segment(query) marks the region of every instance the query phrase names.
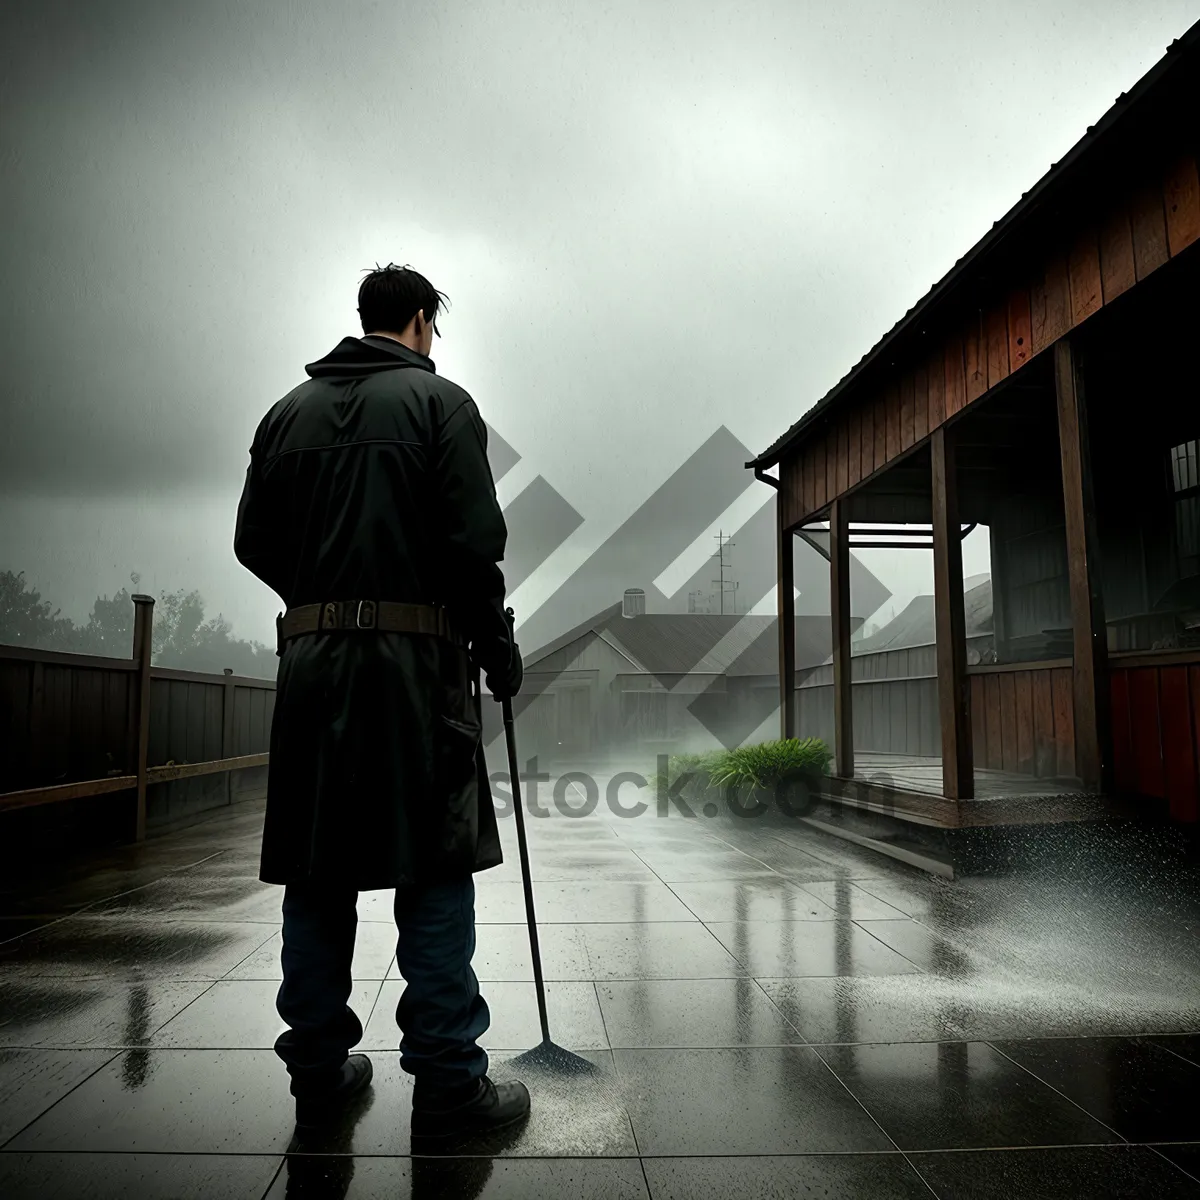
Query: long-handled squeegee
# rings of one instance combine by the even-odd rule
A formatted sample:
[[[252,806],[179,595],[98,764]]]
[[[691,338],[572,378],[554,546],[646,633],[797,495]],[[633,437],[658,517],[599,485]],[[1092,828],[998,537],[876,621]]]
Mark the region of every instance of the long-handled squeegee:
[[[511,699],[505,698],[501,701],[515,816],[526,912],[542,1039],[541,1044],[513,1059],[515,1065],[527,1064],[573,1074],[593,1073],[598,1069],[595,1064],[555,1044],[550,1035],[543,972],[536,920],[522,797],[520,790],[513,712]],[[514,626],[514,613],[512,607],[505,609],[511,631]]]

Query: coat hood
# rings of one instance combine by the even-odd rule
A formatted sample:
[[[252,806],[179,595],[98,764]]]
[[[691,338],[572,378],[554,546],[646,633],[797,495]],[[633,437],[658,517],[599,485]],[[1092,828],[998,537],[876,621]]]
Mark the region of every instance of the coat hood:
[[[416,367],[435,374],[435,366],[432,360],[391,339],[372,336],[361,338],[347,336],[323,358],[306,365],[305,370],[310,377],[360,377],[404,367]]]

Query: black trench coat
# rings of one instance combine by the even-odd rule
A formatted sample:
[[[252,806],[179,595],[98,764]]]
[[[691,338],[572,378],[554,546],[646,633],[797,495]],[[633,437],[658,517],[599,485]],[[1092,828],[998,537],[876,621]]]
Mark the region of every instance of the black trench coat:
[[[306,367],[309,378],[270,409],[256,430],[233,543],[238,559],[292,607],[331,600],[373,599],[443,604],[472,644],[470,655],[447,640],[423,634],[338,631],[302,635],[287,641],[279,664],[260,878],[265,882],[332,881],[364,890],[434,883],[499,864],[502,857],[480,738],[478,671],[506,662],[510,645],[501,568],[507,534],[486,455],[486,429],[469,394],[436,374],[431,360],[388,338],[346,338],[325,358]]]

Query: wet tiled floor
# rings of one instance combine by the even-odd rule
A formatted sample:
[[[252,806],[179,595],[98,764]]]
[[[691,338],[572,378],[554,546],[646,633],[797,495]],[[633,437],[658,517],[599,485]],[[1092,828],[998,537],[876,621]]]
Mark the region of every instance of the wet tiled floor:
[[[936,879],[780,816],[748,819],[595,813],[528,818],[552,1033],[592,1066],[571,1078],[512,1062],[540,1038],[512,818],[501,821],[509,860],[478,878],[477,968],[494,1016],[485,1040],[495,1078],[521,1074],[534,1092],[533,1117],[523,1129],[434,1156],[413,1155],[407,1128],[412,1081],[399,1070],[394,1010],[404,985],[395,968],[389,893],[362,894],[353,999],[375,1067],[374,1084],[339,1127],[305,1143],[295,1140],[286,1076],[276,1056],[280,890],[256,880],[261,810],[248,804],[190,829],[49,873],[34,886],[6,883],[0,911],[0,1196],[96,1198],[465,1197],[984,1197],[1200,1197],[1200,885],[1186,864],[1082,850],[1071,867],[954,881]]]

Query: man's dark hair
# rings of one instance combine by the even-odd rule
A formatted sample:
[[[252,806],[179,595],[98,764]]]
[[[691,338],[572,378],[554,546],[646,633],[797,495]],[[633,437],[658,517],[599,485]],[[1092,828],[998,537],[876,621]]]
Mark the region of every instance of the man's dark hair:
[[[384,267],[377,266],[366,275],[360,286],[358,294],[358,310],[364,334],[379,330],[398,332],[404,330],[420,308],[426,321],[433,323],[435,333],[440,334],[436,327],[436,315],[448,305],[448,297],[439,291],[423,276],[410,267],[390,263]]]

